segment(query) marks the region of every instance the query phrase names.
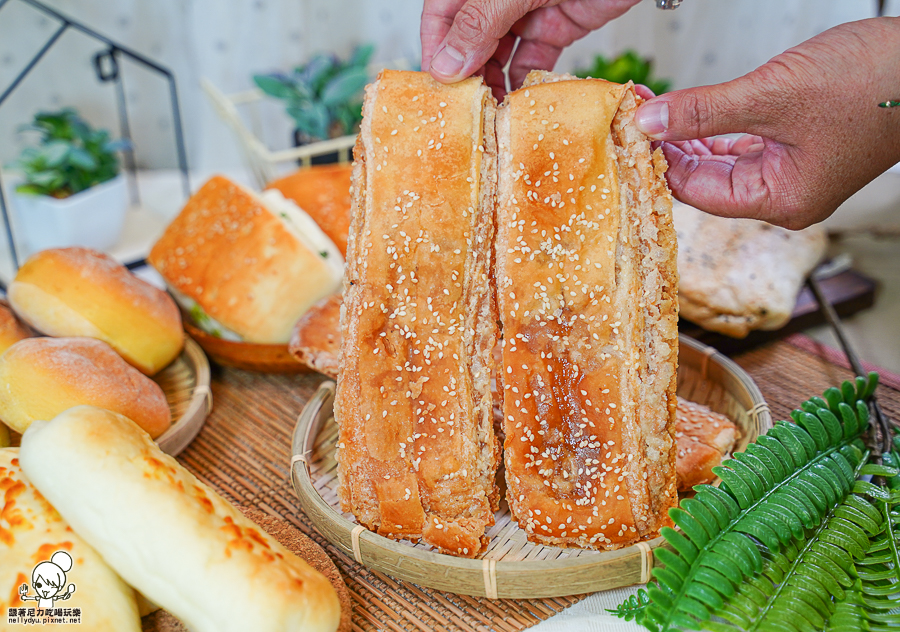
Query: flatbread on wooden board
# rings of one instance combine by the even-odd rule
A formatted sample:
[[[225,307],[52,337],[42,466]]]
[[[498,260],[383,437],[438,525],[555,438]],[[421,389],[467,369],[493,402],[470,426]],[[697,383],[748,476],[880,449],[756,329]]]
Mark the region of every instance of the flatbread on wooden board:
[[[780,328],[789,320],[804,280],[823,257],[827,244],[827,238],[823,226],[815,225],[800,231],[792,231],[756,220],[717,217],[676,201],[673,212],[678,242],[679,299],[681,316],[707,329],[742,339],[753,329],[773,330]]]

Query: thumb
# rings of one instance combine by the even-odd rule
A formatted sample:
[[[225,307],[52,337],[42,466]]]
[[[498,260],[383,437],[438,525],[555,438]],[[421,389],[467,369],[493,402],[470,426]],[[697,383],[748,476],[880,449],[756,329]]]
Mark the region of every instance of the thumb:
[[[500,39],[508,33],[515,22],[528,12],[531,3],[525,3],[515,0],[467,0],[455,15],[449,31],[431,61],[428,70],[436,80],[446,83],[457,81],[469,76],[479,69],[489,60],[499,44]]]
[[[656,140],[675,141],[699,139],[726,133],[753,133],[760,120],[756,109],[751,104],[754,100],[745,81],[735,80],[726,83],[681,90],[665,94],[649,100],[640,106],[635,115],[635,124],[646,135]]]

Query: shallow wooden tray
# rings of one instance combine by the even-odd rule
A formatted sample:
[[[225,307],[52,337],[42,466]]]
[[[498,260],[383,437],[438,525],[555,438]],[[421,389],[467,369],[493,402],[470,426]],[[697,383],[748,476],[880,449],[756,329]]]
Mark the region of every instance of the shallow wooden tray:
[[[164,452],[174,456],[183,451],[199,432],[212,407],[212,396],[210,388],[210,369],[208,361],[203,351],[197,343],[187,337],[182,353],[177,359],[153,378],[163,389],[172,412],[173,425],[157,439],[157,443]]]
[[[602,552],[541,546],[527,542],[525,534],[511,518],[505,500],[495,517],[496,523],[487,533],[491,540],[487,550],[479,559],[465,559],[437,553],[425,545],[394,541],[378,535],[355,523],[352,515],[341,513],[337,493],[336,463],[333,456],[338,433],[333,418],[334,381],[324,382],[300,415],[293,434],[291,479],[304,512],[327,539],[348,555],[369,568],[425,586],[457,593],[494,598],[544,598],[593,592],[648,581],[653,564],[653,549],[664,543],[661,538],[614,551]],[[742,435],[735,450],[743,450],[749,442],[773,426],[769,409],[755,383],[740,367],[714,349],[681,335],[677,394],[727,415],[740,427]]]
[[[224,366],[265,373],[302,373],[311,371],[306,366],[298,362],[289,352],[287,344],[263,344],[231,341],[213,336],[197,328],[184,318],[184,327],[189,336],[197,342],[213,361]]]

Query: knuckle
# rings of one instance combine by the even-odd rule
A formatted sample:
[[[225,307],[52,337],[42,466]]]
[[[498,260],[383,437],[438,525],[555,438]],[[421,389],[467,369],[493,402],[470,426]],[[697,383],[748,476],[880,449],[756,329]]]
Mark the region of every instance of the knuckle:
[[[692,91],[684,96],[680,109],[685,127],[692,133],[694,138],[700,138],[705,135],[704,130],[708,129],[714,118],[714,109],[708,96],[701,92]]]
[[[492,17],[489,12],[488,5],[484,5],[472,2],[467,2],[460,10],[454,21],[454,28],[459,38],[465,42],[477,42],[483,39],[486,34],[490,33],[492,24]]]

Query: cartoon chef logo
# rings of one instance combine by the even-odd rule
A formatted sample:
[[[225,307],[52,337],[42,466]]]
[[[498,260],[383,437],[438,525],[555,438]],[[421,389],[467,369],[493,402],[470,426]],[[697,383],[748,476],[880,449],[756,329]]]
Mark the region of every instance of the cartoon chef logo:
[[[33,596],[28,596],[29,589],[28,585],[23,583],[19,590],[20,600],[24,602],[29,601],[37,601],[40,608],[53,608],[55,601],[69,599],[75,591],[75,585],[71,582],[66,588],[66,573],[72,569],[73,561],[70,555],[65,551],[60,550],[53,554],[49,561],[40,562],[34,569],[32,575],[32,586],[37,594]]]

